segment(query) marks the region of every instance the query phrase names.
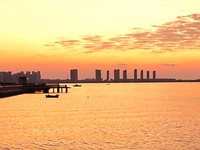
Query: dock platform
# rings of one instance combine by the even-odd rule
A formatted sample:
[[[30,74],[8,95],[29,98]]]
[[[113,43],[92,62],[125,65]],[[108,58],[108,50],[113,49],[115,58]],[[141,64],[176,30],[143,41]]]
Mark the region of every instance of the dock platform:
[[[51,88],[53,92],[54,93],[61,93],[59,92],[64,93],[62,92],[68,93],[68,88],[71,88],[66,85],[52,84],[28,84],[26,85],[10,85],[0,86],[0,98],[12,96],[21,94],[30,93],[34,93],[38,92],[49,93],[50,91]]]

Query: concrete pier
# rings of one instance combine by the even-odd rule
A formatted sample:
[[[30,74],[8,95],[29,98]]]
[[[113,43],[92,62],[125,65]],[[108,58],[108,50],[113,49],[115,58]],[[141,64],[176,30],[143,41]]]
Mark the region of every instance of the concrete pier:
[[[71,88],[66,85],[61,85],[57,84],[59,85],[47,85],[51,87],[49,88],[53,90],[53,93],[56,93],[54,92],[61,93],[59,92],[64,93],[62,92],[68,93],[68,88]]]
[[[68,88],[71,88],[66,86],[68,85],[61,85],[57,84],[52,85],[48,84],[50,85],[43,84],[39,85],[32,84],[34,85],[19,85],[5,86],[1,86],[0,89],[0,98],[12,96],[25,93],[33,93],[38,92],[49,93],[49,90],[52,89],[53,89],[53,93],[56,92],[58,93],[63,92],[68,93]]]
[[[21,87],[14,87],[8,86],[10,87],[1,87],[0,90],[0,98],[1,98],[17,95],[25,93],[23,92],[25,91],[19,88]]]

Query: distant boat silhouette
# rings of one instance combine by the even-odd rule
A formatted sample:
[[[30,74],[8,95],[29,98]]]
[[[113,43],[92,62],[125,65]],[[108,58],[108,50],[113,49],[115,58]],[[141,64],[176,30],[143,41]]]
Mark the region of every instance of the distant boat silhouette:
[[[52,95],[48,94],[47,96],[46,94],[46,98],[58,98],[60,96],[58,94],[54,95]]]
[[[74,87],[79,87],[83,86],[79,84],[75,84],[75,85],[72,86]]]

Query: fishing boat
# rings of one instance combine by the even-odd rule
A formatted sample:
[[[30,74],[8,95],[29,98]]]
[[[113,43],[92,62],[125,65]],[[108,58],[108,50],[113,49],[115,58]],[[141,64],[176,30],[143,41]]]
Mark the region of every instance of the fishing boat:
[[[48,94],[47,96],[46,94],[46,98],[58,98],[60,96],[58,94],[54,95],[52,95]]]
[[[83,86],[79,84],[75,84],[75,85],[72,86],[74,87],[79,87]]]

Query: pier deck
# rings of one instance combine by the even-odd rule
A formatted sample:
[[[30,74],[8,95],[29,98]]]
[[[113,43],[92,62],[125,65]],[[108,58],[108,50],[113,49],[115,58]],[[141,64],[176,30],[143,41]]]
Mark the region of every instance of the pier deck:
[[[33,93],[38,92],[49,93],[50,91],[51,88],[54,94],[55,91],[56,92],[58,93],[63,92],[67,93],[68,92],[68,88],[71,88],[66,85],[52,84],[40,84],[38,85],[35,84],[31,85],[18,85],[0,86],[0,98],[12,96],[26,93]]]

